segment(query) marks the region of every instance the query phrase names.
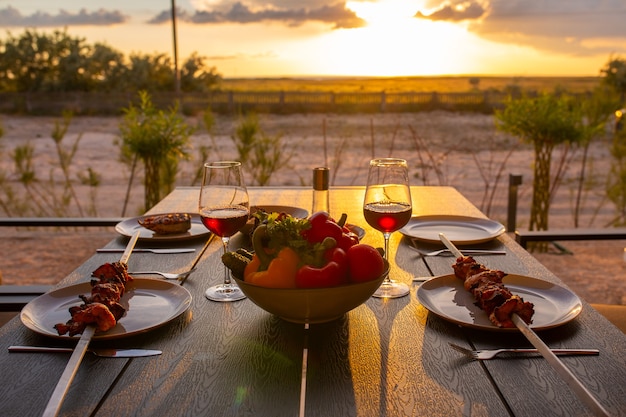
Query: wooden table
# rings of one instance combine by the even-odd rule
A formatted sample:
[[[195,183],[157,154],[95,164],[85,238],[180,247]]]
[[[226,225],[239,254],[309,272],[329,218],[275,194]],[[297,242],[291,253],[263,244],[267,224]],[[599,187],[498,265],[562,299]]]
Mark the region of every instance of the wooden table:
[[[86,355],[61,410],[63,416],[198,416],[202,415],[307,416],[586,416],[591,414],[543,358],[503,359],[481,362],[469,362],[448,346],[448,342],[480,348],[530,344],[519,334],[491,332],[461,327],[432,315],[416,300],[417,283],[411,283],[414,276],[451,274],[450,257],[419,258],[399,233],[392,235],[391,275],[412,285],[409,296],[391,300],[371,299],[337,321],[304,328],[268,314],[248,300],[226,304],[208,301],[203,295],[206,288],[222,279],[221,246],[216,239],[205,253],[195,273],[183,284],[194,297],[189,311],[161,328],[136,336],[97,343],[93,345],[162,349],[162,356],[130,359],[104,359]],[[539,334],[550,347],[598,348],[600,356],[561,358],[564,363],[614,416],[626,415],[626,336],[583,301],[583,311],[574,321]],[[68,354],[27,354],[7,353],[9,344],[58,345],[63,343],[29,331],[17,317],[0,330],[0,416],[40,416],[67,362]],[[414,215],[449,214],[485,216],[454,189],[447,187],[413,187]],[[505,234],[492,243],[507,250],[507,256],[475,257],[490,267],[564,284]],[[331,214],[349,213],[349,221],[367,230],[363,242],[382,247],[382,236],[367,225],[362,214],[363,187],[348,187],[331,189]],[[278,204],[311,207],[310,188],[250,188],[251,204]],[[129,262],[131,269],[185,270],[196,254],[158,255],[134,253]],[[178,188],[150,212],[195,211],[198,189]],[[118,254],[96,254],[61,282],[61,286],[89,280],[90,273],[101,263],[118,260]],[[301,393],[303,350],[309,351],[305,391]],[[117,237],[108,246],[124,248],[127,238]],[[177,243],[201,250],[204,240]],[[230,241],[234,248],[239,242],[236,236]]]

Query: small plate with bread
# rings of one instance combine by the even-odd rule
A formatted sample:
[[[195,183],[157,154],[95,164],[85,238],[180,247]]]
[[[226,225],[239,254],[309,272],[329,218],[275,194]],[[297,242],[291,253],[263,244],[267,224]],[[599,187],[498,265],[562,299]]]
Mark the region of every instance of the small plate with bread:
[[[140,231],[139,240],[162,241],[174,241],[194,239],[204,236],[208,236],[210,232],[203,224],[198,213],[162,213],[130,218],[124,220],[116,225],[115,229],[120,234],[127,237],[133,236],[136,231]]]

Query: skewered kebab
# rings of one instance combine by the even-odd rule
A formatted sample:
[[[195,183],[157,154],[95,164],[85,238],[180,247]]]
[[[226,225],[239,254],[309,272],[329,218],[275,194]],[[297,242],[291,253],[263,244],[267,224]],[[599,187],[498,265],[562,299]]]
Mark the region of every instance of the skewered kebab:
[[[532,323],[532,317],[534,313],[534,305],[530,302],[526,302],[517,295],[513,295],[509,289],[505,287],[502,281],[507,274],[503,271],[490,269],[474,260],[471,256],[462,256],[457,258],[456,263],[452,265],[456,277],[463,280],[465,289],[473,295],[476,300],[475,304],[487,313],[491,322],[495,325],[502,328],[515,328],[516,326],[512,320],[512,315],[517,314],[527,324]]]
[[[128,273],[126,264],[119,262],[106,263],[97,268],[92,274],[91,286],[92,286],[90,295],[78,295],[84,304],[68,308],[72,318],[65,323],[59,323],[54,326],[60,336],[67,333],[71,336],[82,333],[88,324],[95,324],[98,331],[106,331],[115,326],[118,320],[122,318],[126,310],[119,302],[126,289],[126,283],[132,281],[132,277]]]
[[[594,414],[598,416],[609,416],[608,412],[597,400],[591,393],[560,360],[556,356],[528,325],[532,318],[534,312],[532,303],[524,303],[522,299],[520,303],[517,302],[513,303],[520,311],[513,311],[509,314],[508,319],[535,347]],[[464,280],[476,274],[480,274],[489,269],[479,264],[469,257],[465,257],[443,233],[439,234],[440,239],[457,257],[457,262],[453,267],[456,275],[458,269],[458,277]]]

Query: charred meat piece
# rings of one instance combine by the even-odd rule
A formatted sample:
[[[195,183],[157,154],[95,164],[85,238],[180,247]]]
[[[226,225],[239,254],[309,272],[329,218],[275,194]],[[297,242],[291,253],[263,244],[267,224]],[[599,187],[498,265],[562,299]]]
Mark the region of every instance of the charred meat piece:
[[[521,297],[512,294],[502,281],[507,274],[499,270],[492,270],[477,262],[472,257],[466,256],[458,257],[452,267],[456,277],[463,280],[463,287],[473,295],[477,306],[484,310],[493,324],[502,328],[514,328],[515,324],[511,320],[512,314],[517,314],[528,324],[532,323],[532,317],[534,313],[534,307],[532,303],[524,301]]]
[[[133,280],[127,271],[127,266],[122,263],[117,262],[102,264],[92,274],[90,295],[82,294],[78,296],[84,303],[68,308],[71,318],[65,323],[59,323],[54,326],[60,336],[69,333],[70,337],[82,333],[87,325],[94,324],[99,332],[104,332],[113,328],[125,313],[125,309],[119,302],[126,290],[126,284]]]
[[[191,227],[191,216],[186,213],[172,213],[168,214],[156,215],[139,219],[138,222],[141,226],[153,231],[157,234],[174,234],[187,232]]]

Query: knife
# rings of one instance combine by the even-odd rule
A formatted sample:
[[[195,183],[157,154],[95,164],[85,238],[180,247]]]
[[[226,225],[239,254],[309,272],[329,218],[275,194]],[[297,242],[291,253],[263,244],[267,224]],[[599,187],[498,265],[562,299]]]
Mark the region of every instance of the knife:
[[[123,358],[142,357],[153,356],[162,354],[162,351],[158,350],[142,349],[88,349],[86,351],[100,357],[112,357]],[[34,353],[41,352],[46,353],[71,353],[75,350],[72,348],[47,347],[31,346],[17,346],[15,345],[7,347],[9,352]]]
[[[193,252],[196,250],[193,248],[185,248],[151,249],[139,248],[133,250],[133,253],[148,253],[163,254],[167,254],[186,253]],[[120,253],[124,252],[124,249],[120,248],[101,248],[97,249],[97,253]]]

